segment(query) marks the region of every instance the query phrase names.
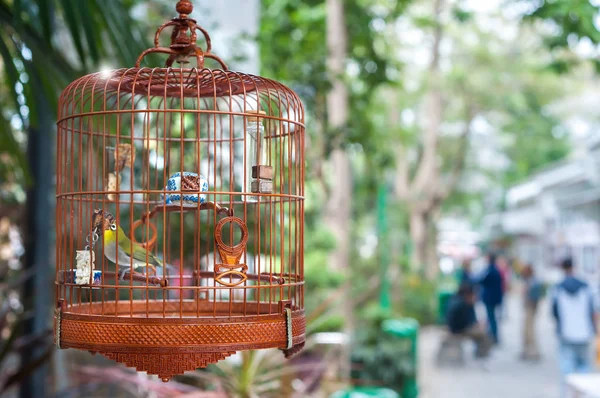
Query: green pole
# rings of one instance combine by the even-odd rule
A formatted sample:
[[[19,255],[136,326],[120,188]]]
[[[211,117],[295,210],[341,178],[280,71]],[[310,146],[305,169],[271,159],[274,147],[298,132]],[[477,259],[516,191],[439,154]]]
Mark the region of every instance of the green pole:
[[[380,307],[385,313],[389,313],[390,309],[390,282],[388,276],[387,278],[389,263],[388,224],[387,226],[388,214],[386,214],[387,206],[387,200],[388,190],[386,184],[382,183],[378,186],[377,205],[377,224],[378,246],[378,251],[380,266],[380,278],[381,282],[380,291]]]

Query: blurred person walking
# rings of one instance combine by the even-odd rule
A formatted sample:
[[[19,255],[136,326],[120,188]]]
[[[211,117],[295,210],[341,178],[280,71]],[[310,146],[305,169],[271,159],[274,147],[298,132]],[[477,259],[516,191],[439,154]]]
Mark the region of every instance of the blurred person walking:
[[[503,256],[498,256],[497,261],[497,268],[499,272],[501,277],[502,295],[506,295],[510,288],[511,270],[511,266],[507,258]],[[507,316],[507,305],[506,307],[502,301],[498,306],[498,319],[501,320],[505,319]]]
[[[462,261],[461,268],[458,273],[459,285],[459,286],[465,284],[473,284],[474,280],[474,279],[471,268],[471,262],[469,259],[465,259]]]
[[[482,326],[477,321],[476,315],[474,307],[477,299],[473,284],[469,282],[461,284],[456,295],[451,298],[448,308],[446,321],[450,332],[453,335],[463,336],[474,341],[476,345],[475,357],[479,358],[488,357],[492,342]]]
[[[495,255],[490,253],[488,256],[488,266],[483,275],[478,281],[482,288],[482,293],[481,297],[482,301],[485,305],[490,334],[493,339],[494,343],[499,344],[499,339],[496,312],[498,308],[502,303],[503,299],[502,278],[498,269]]]
[[[496,263],[497,263],[497,268],[501,276],[502,288],[503,293],[507,293],[510,289],[511,275],[511,265],[507,258],[503,256],[498,256]]]
[[[536,331],[535,324],[538,304],[543,294],[543,285],[536,279],[532,264],[528,264],[522,269],[521,274],[525,283],[524,290],[524,299],[523,301],[525,314],[523,328],[523,347],[521,355],[521,359],[526,360],[536,361],[540,359],[539,351],[536,336]]]
[[[558,337],[560,345],[559,359],[562,376],[561,390],[562,397],[565,397],[566,392],[565,377],[571,373],[587,373],[591,367],[591,356],[590,347],[596,333],[596,317],[592,290],[586,283],[573,276],[573,261],[569,258],[562,261],[562,267],[565,274],[563,281],[554,287],[552,294],[552,311],[556,320]]]

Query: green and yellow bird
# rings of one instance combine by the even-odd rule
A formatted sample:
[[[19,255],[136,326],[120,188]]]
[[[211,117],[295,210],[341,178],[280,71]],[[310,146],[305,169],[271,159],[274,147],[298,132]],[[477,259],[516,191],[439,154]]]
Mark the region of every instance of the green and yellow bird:
[[[93,224],[94,230],[100,230],[103,235],[103,252],[105,257],[110,261],[116,264],[122,269],[119,273],[119,278],[123,279],[126,272],[132,268],[134,270],[141,268],[145,270],[147,268],[153,270],[155,275],[161,271],[157,268],[163,267],[163,262],[145,248],[129,239],[121,227],[117,225],[116,220],[113,215],[106,211],[100,210],[94,210]]]

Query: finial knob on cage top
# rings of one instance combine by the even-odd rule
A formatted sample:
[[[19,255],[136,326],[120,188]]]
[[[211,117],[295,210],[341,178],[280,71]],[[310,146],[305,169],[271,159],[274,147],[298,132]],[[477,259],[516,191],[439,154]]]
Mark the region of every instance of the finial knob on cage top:
[[[185,18],[190,14],[192,13],[193,9],[193,4],[189,1],[191,0],[180,0],[176,5],[176,11],[180,14],[180,18]]]

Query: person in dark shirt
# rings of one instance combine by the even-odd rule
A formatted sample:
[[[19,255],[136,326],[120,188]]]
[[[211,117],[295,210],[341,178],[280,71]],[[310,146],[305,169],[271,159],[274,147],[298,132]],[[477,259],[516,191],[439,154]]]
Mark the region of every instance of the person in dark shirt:
[[[462,262],[461,268],[458,275],[460,284],[468,283],[471,284],[473,283],[473,276],[471,270],[471,264],[470,260],[466,259]]]
[[[478,324],[475,311],[476,295],[472,283],[462,283],[456,295],[450,301],[447,312],[447,323],[450,333],[457,335],[462,335],[473,340],[476,344],[476,357],[486,357],[489,353],[491,346],[491,341],[481,326]]]
[[[496,263],[496,256],[492,254],[488,254],[488,267],[479,280],[479,284],[482,288],[482,301],[485,305],[489,327],[490,334],[496,344],[498,344],[499,340],[496,313],[497,308],[502,304],[503,299],[502,278]]]

